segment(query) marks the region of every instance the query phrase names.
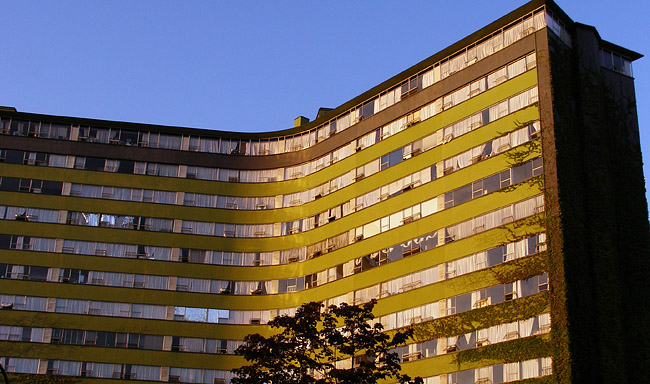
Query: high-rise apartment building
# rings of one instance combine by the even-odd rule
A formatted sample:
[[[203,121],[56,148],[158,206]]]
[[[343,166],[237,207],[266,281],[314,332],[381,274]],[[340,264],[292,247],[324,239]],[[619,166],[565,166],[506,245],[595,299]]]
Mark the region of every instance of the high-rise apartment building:
[[[270,333],[266,323],[275,316],[291,313],[305,301],[361,303],[378,298],[375,314],[387,330],[415,325],[417,340],[399,349],[405,373],[423,377],[428,384],[525,382],[645,382],[650,361],[649,308],[645,283],[650,273],[650,244],[631,63],[642,55],[601,39],[594,28],[574,22],[552,1],[535,0],[333,110],[322,109],[314,121],[298,118],[293,130],[248,134],[32,114],[5,107],[0,112],[0,361],[9,372],[79,376],[82,383],[114,380],[218,384],[230,382],[230,370],[245,362],[232,353],[248,333]]]

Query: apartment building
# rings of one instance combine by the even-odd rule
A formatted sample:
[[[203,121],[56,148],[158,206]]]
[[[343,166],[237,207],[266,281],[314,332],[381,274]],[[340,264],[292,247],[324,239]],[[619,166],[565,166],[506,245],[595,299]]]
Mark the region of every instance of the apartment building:
[[[388,331],[414,325],[417,338],[398,350],[407,374],[424,378],[426,384],[530,382],[643,382],[645,375],[638,367],[650,362],[650,343],[645,328],[650,316],[644,281],[649,272],[650,245],[631,63],[642,55],[602,39],[593,27],[576,23],[551,1],[534,0],[333,110],[322,109],[314,121],[299,117],[291,130],[252,134],[118,122],[0,110],[0,361],[8,372],[76,376],[84,383],[116,380],[218,384],[230,382],[232,369],[245,363],[234,351],[249,333],[270,334],[266,322],[311,301],[360,304],[376,298],[375,315]]]

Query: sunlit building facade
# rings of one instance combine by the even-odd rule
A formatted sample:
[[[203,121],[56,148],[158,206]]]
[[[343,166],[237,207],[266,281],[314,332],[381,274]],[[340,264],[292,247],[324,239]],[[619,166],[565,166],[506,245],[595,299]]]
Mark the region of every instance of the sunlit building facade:
[[[648,227],[635,105],[631,62],[642,56],[601,39],[593,27],[575,23],[552,2],[535,0],[333,110],[323,109],[312,123],[300,117],[292,130],[250,134],[41,115],[0,108],[0,361],[9,372],[77,376],[84,382],[114,380],[218,384],[230,382],[232,370],[245,362],[233,352],[248,333],[270,334],[266,322],[309,301],[360,304],[376,298],[375,315],[388,331],[414,325],[417,338],[398,350],[406,373],[424,378],[427,384],[498,383],[530,379],[542,382],[607,382],[610,377],[637,383],[643,376],[634,367],[648,362],[647,305],[643,307],[643,275],[648,272]]]

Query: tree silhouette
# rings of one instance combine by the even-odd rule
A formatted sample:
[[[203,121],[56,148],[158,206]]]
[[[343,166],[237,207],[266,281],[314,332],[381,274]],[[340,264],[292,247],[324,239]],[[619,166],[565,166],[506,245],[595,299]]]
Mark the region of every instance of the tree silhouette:
[[[394,379],[403,384],[414,384],[423,382],[421,378],[412,379],[401,372],[400,359],[398,354],[389,350],[403,344],[414,334],[412,329],[395,332],[392,337],[382,332],[383,328],[382,323],[373,323],[374,317],[372,313],[376,300],[362,305],[349,305],[344,303],[339,306],[330,306],[323,312],[324,304],[313,302],[302,305],[296,312],[295,316],[283,316],[277,317],[268,323],[272,328],[280,328],[280,332],[267,338],[258,334],[247,335],[245,343],[236,350],[236,354],[240,355],[253,364],[232,370],[236,377],[230,382],[238,384],[374,384],[383,379]]]

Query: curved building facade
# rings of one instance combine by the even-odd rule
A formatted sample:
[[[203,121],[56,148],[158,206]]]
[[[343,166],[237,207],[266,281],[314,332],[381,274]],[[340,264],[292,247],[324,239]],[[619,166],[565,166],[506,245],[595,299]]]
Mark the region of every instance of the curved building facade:
[[[405,372],[430,384],[511,382],[521,380],[571,382],[634,373],[623,367],[648,358],[644,336],[632,353],[621,346],[627,334],[638,335],[628,316],[642,322],[649,315],[627,301],[620,287],[642,293],[641,283],[624,277],[647,270],[648,238],[642,232],[614,236],[620,217],[648,210],[641,190],[627,186],[631,202],[612,208],[599,203],[616,195],[606,187],[594,192],[591,171],[614,179],[615,151],[640,153],[635,113],[623,116],[625,143],[608,142],[608,158],[592,164],[579,156],[608,141],[600,130],[606,123],[573,101],[590,101],[581,68],[591,64],[597,86],[614,90],[611,102],[634,95],[631,62],[641,55],[600,39],[594,28],[572,22],[554,3],[535,0],[334,110],[323,110],[313,123],[297,118],[295,128],[280,132],[245,134],[22,113],[8,108],[0,110],[0,288],[3,309],[0,318],[0,361],[9,372],[78,376],[89,382],[121,380],[218,384],[230,382],[231,371],[245,362],[233,352],[248,333],[269,334],[268,321],[311,301],[360,304],[376,298],[375,315],[388,331],[414,325],[417,338],[399,350]],[[629,180],[638,178],[641,166],[625,159]],[[604,341],[592,349],[579,340],[593,335]],[[589,244],[607,233],[601,256]],[[618,257],[631,248],[637,249],[635,257]],[[591,278],[600,274],[611,281],[603,284]]]

